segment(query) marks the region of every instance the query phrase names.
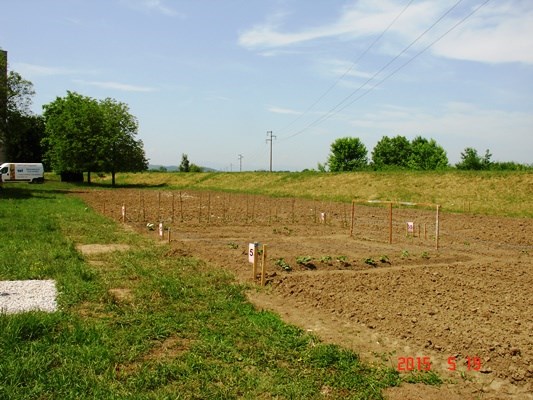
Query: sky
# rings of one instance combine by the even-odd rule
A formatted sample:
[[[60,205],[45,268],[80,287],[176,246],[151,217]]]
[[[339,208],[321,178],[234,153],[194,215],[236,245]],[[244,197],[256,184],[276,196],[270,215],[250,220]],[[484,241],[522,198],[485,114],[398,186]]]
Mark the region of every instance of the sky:
[[[42,106],[71,91],[97,99],[112,98],[127,105],[139,124],[138,136],[152,165],[179,165],[183,153],[194,164],[224,171],[269,170],[271,154],[273,170],[297,171],[314,168],[327,160],[332,142],[341,137],[358,137],[366,147],[370,159],[373,147],[383,136],[433,139],[446,150],[450,164],[458,163],[465,148],[472,147],[482,156],[488,148],[494,160],[533,164],[533,1],[527,0],[49,0],[2,0],[0,6],[0,48],[8,52],[8,67],[34,84],[33,112],[42,114]]]

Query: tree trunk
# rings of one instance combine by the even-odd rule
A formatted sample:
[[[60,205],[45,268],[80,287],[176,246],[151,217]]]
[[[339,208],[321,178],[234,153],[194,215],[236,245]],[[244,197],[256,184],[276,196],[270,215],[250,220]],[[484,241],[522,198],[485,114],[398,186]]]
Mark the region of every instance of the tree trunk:
[[[87,182],[90,186],[91,182],[91,173],[89,170],[87,173]]]

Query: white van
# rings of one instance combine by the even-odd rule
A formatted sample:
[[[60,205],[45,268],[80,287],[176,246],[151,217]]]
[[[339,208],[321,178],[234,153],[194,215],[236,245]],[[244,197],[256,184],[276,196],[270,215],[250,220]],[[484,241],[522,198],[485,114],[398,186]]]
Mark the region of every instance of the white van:
[[[42,183],[44,182],[44,169],[42,163],[3,163],[0,167],[1,180],[5,183],[10,182],[19,182]]]

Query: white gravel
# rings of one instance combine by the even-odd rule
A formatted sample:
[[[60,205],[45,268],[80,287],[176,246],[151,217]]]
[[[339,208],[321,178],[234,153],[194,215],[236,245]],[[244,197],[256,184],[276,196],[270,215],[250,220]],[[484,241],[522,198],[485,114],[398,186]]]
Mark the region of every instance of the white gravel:
[[[56,285],[54,280],[27,280],[23,281],[0,281],[0,313],[12,314],[17,313],[36,310],[48,312],[53,312],[57,310],[57,305],[56,301],[57,293]]]

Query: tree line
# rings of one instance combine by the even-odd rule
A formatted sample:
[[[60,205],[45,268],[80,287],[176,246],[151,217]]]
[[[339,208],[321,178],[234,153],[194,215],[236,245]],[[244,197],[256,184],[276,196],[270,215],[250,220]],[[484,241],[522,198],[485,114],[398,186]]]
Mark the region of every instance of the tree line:
[[[44,162],[46,169],[61,174],[63,180],[83,180],[85,172],[90,183],[91,172],[111,172],[114,186],[116,172],[134,172],[147,170],[148,164],[142,141],[137,139],[138,127],[137,119],[130,113],[128,105],[109,98],[98,100],[70,91],[63,97],[59,97],[43,107],[43,115],[36,115],[31,112],[32,99],[34,95],[33,84],[14,71],[10,71],[0,93],[6,100],[0,128],[0,140],[3,144],[8,162]],[[450,168],[446,152],[434,139],[428,139],[418,136],[410,141],[403,136],[388,137],[384,136],[375,146],[369,159],[367,149],[358,137],[345,137],[337,139],[331,144],[330,153],[326,162],[318,165],[318,170],[336,172],[348,171],[401,169],[410,170],[441,170]],[[467,147],[461,154],[461,161],[453,167],[462,170],[532,170],[533,166],[509,162],[492,162],[489,149],[481,156],[475,148]],[[202,168],[190,162],[186,154],[182,154],[179,172],[199,172]]]
[[[368,158],[368,150],[358,137],[345,137],[336,139],[331,145],[328,160],[324,164],[318,163],[318,170],[323,172],[327,171],[336,172],[366,170],[432,170],[442,170],[451,168],[448,160],[446,151],[433,139],[428,139],[418,136],[410,141],[405,137],[400,135],[393,137],[383,136],[371,152],[371,159]],[[461,161],[453,166],[457,169],[462,170],[532,170],[533,166],[510,162],[495,162],[491,161],[492,154],[487,149],[483,157],[479,155],[476,149],[467,146],[461,154]]]

